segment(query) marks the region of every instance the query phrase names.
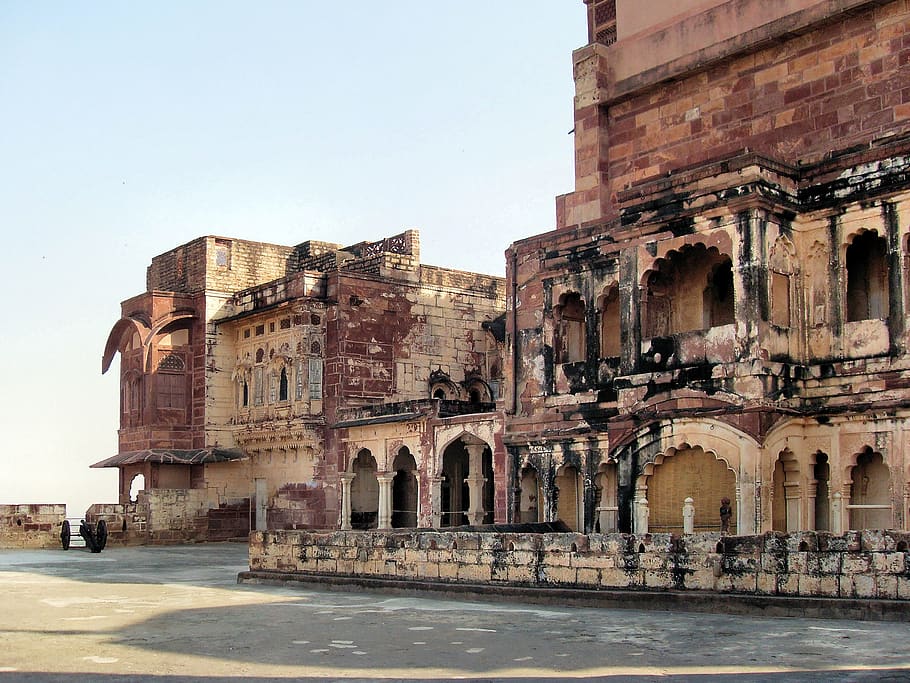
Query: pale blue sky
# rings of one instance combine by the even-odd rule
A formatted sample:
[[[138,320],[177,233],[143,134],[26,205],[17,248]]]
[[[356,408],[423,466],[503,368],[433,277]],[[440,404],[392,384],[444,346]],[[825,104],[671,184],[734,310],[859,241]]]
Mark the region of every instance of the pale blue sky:
[[[145,270],[153,256],[201,235],[212,234],[291,245],[313,238],[348,244],[419,228],[424,263],[504,275],[504,250],[512,241],[554,228],[554,196],[572,190],[572,50],[587,42],[583,0],[465,0],[449,3],[404,0],[328,2],[102,2],[60,3],[0,0],[0,266],[5,297],[0,342],[0,423],[3,433],[0,503],[67,502],[70,516],[81,516],[89,503],[116,501],[116,470],[88,470],[88,465],[116,453],[118,369],[100,375],[100,359],[108,331],[119,316],[119,302],[145,290]]]

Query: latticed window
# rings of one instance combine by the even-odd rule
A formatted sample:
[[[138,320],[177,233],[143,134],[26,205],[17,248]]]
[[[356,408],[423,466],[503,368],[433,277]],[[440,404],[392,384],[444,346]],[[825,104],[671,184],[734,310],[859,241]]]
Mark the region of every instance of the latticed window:
[[[310,358],[308,367],[309,383],[309,398],[318,400],[322,398],[323,383],[322,378],[323,367],[321,358]]]
[[[159,408],[181,409],[185,409],[185,375],[181,374],[159,373],[157,377],[157,404]]]
[[[168,354],[159,361],[158,367],[159,371],[172,372],[180,372],[184,371],[185,367],[184,361],[179,355],[173,354]]]
[[[278,376],[273,372],[269,372],[269,403],[275,403],[278,399]]]
[[[185,409],[186,387],[185,364],[183,358],[177,354],[169,353],[159,360],[156,384],[156,403],[159,408],[174,409]]]
[[[303,360],[298,359],[296,363],[295,374],[295,400],[302,400],[304,389],[304,381]]]
[[[254,405],[262,405],[264,401],[264,392],[263,371],[263,367],[255,367],[253,370],[253,397]]]

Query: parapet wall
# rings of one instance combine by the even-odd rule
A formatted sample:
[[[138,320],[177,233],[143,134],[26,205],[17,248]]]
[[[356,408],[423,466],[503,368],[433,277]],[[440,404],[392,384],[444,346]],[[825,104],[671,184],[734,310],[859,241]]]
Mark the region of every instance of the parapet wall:
[[[339,531],[335,532],[283,531],[253,532],[250,536],[250,569],[256,571],[479,584],[606,589],[686,590],[808,597],[910,599],[910,533],[883,531],[849,532],[843,535],[811,532],[738,537],[709,533],[680,536],[665,534],[637,536],[627,535],[537,534],[419,531],[378,532]]]
[[[66,516],[66,506],[62,504],[23,504],[19,505],[0,505],[0,548],[61,548],[60,534],[63,522]]]

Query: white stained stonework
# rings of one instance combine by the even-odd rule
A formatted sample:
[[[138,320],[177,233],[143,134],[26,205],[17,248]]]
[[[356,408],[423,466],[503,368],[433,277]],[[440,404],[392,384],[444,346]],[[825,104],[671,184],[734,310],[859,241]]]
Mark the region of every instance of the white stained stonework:
[[[690,534],[680,537],[657,533],[644,536],[454,532],[395,531],[317,533],[303,532],[258,532],[251,534],[250,569],[329,573],[341,576],[431,580],[498,585],[544,586],[574,585],[587,588],[644,588],[660,590],[707,590],[753,594],[840,598],[866,597],[890,600],[910,598],[905,586],[910,558],[907,548],[910,535],[898,532],[831,534],[802,533],[789,535],[773,534],[750,537],[735,537],[716,534]],[[350,548],[360,548],[353,563],[346,561]]]

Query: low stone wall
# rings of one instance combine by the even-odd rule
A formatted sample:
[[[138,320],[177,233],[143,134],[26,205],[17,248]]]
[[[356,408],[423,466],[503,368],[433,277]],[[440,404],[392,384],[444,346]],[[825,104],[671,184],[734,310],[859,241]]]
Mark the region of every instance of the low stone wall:
[[[599,589],[691,590],[763,595],[910,600],[910,533],[883,531],[849,532],[843,535],[809,532],[738,537],[709,533],[679,536],[669,534],[633,535],[532,534],[414,531],[323,532],[291,531],[252,532],[250,536],[250,570],[256,571],[479,584]]]
[[[126,505],[114,504],[94,504],[87,511],[85,519],[92,527],[102,520],[107,524],[109,545],[172,545],[197,542],[246,540],[249,533],[250,504],[248,498],[233,504],[224,504],[213,508],[205,497],[205,490],[187,490],[159,489],[139,494],[137,502]]]
[[[0,548],[61,548],[60,532],[66,516],[66,504],[22,504],[20,505],[0,505]]]

